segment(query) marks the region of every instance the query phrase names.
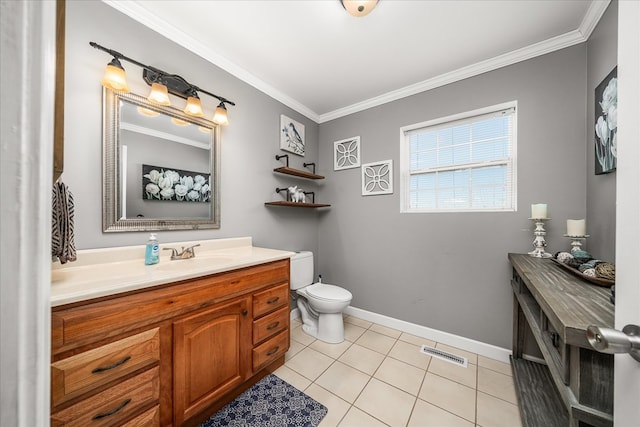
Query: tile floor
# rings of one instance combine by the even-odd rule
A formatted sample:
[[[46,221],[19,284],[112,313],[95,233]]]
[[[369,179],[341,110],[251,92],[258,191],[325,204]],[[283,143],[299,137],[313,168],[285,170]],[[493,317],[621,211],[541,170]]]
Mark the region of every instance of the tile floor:
[[[328,344],[310,337],[302,331],[299,319],[293,320],[291,326],[291,347],[286,356],[286,363],[274,373],[323,404],[329,409],[319,427],[376,427],[380,426],[407,427],[521,427],[521,423],[509,364],[450,347],[350,316],[345,316],[345,341],[340,344]],[[419,348],[423,343],[468,358],[467,369],[420,353]]]

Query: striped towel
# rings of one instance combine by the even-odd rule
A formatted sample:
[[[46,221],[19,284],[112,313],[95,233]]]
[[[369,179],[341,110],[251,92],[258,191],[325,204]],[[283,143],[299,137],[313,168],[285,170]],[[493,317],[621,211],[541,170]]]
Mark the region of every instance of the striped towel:
[[[67,186],[59,180],[54,184],[52,192],[52,243],[51,248],[53,257],[59,259],[62,264],[67,262],[76,260],[76,251],[74,237],[74,204],[73,197]]]

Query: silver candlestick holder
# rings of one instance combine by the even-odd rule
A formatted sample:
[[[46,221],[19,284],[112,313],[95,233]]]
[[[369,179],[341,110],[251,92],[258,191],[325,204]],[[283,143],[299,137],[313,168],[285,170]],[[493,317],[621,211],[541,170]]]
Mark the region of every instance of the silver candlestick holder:
[[[539,258],[551,258],[552,254],[545,252],[546,242],[544,237],[546,234],[544,227],[544,222],[550,220],[550,218],[528,218],[535,222],[536,227],[534,231],[535,238],[533,242],[534,250],[527,253],[531,256]]]
[[[566,234],[563,236],[571,239],[571,248],[570,252],[573,253],[582,250],[582,240],[586,240],[586,238],[590,237],[590,235],[574,236]]]

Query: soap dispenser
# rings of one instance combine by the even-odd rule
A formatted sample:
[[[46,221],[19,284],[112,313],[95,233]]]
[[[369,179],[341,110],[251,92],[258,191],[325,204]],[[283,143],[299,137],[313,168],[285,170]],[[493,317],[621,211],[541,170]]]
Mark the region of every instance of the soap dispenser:
[[[145,265],[153,265],[159,263],[159,243],[155,233],[151,233],[149,239],[146,244],[145,255]]]

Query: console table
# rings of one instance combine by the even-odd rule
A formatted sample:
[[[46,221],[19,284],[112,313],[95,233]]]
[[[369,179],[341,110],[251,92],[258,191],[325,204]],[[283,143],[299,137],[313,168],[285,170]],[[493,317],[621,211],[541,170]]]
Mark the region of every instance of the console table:
[[[614,305],[609,301],[610,289],[593,285],[569,273],[549,259],[535,258],[525,254],[508,254],[513,270],[511,285],[514,293],[513,306],[513,352],[511,362],[523,426],[613,427],[613,355],[600,353],[592,349],[586,338],[586,328],[592,324],[610,328],[614,328]],[[522,358],[527,329],[530,329],[544,358],[546,365]]]

